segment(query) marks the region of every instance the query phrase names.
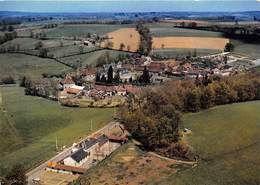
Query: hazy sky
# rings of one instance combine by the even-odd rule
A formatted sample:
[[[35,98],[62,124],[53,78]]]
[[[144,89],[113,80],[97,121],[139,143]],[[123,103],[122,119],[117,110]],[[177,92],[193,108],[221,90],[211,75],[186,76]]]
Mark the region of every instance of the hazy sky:
[[[159,0],[161,1],[153,0],[0,0],[0,11],[12,11],[35,12],[152,12],[150,11],[157,12],[184,11],[194,11],[198,12],[200,11],[204,12],[210,11],[214,12],[247,11],[260,11],[260,2],[255,0],[192,0]]]

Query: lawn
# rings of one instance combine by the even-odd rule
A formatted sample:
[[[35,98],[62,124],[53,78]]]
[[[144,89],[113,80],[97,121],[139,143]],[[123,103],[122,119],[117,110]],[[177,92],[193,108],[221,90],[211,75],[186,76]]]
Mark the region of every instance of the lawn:
[[[242,103],[216,107],[196,114],[188,114],[184,116],[184,127],[192,130],[192,134],[186,138],[189,143],[193,148],[195,152],[199,155],[201,160],[196,168],[186,170],[173,175],[169,178],[160,184],[169,184],[169,183],[178,185],[195,184],[213,185],[246,184],[259,184],[260,180],[260,108],[260,101],[255,101],[253,102]]]
[[[57,136],[59,147],[68,146],[74,142],[107,124],[112,118],[114,109],[95,109],[83,108],[85,109],[62,107],[56,102],[44,99],[39,97],[25,96],[23,88],[15,87],[1,87],[2,101],[2,108],[0,114],[0,175],[5,173],[7,169],[16,163],[23,163],[27,169],[37,164],[41,161],[48,159],[55,154],[55,141]],[[92,130],[90,125],[91,119],[93,123]]]
[[[22,54],[0,54],[0,78],[1,78],[5,76],[12,76],[16,79],[20,78],[23,76],[40,77],[43,73],[54,74],[59,74],[70,69],[66,66],[55,61],[50,59],[45,59],[33,56],[26,55]]]

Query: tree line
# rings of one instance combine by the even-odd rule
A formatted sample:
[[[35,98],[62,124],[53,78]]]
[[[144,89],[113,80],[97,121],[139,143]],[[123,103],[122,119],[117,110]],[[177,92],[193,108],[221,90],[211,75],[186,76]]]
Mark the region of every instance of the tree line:
[[[145,56],[149,55],[152,49],[152,36],[148,27],[146,26],[144,26],[143,22],[139,21],[136,26],[136,30],[137,30],[140,36],[140,42],[138,51],[141,55],[145,55]]]
[[[210,108],[214,106],[239,102],[255,100],[260,100],[260,72],[252,72],[224,78],[212,78],[206,77],[193,80],[172,81],[160,86],[147,88],[137,97],[129,98],[127,105],[121,109],[120,113],[122,121],[130,132],[134,138],[138,139],[147,149],[156,151],[170,157],[176,157],[190,158],[192,154],[188,145],[181,140],[180,126],[182,113],[189,112],[197,112],[201,110]]]

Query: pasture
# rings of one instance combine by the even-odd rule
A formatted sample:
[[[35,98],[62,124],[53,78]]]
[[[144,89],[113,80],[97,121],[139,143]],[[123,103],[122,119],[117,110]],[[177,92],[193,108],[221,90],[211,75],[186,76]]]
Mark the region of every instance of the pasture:
[[[146,24],[149,28],[151,32],[154,37],[172,37],[170,36],[179,37],[177,36],[186,37],[208,37],[221,38],[223,37],[222,33],[218,32],[208,31],[198,30],[192,29],[178,28],[174,28],[175,24],[167,22],[160,22],[158,23]]]
[[[2,103],[0,115],[0,174],[3,175],[10,167],[16,163],[22,163],[27,169],[32,167],[40,162],[49,158],[56,154],[55,141],[57,136],[58,142],[58,147],[68,146],[74,142],[107,124],[112,118],[114,110],[105,108],[103,109],[74,108],[62,107],[56,102],[47,100],[39,97],[27,96],[24,95],[24,89],[19,87],[1,87]],[[93,123],[91,131],[91,119]]]
[[[33,56],[26,55],[22,54],[0,54],[0,77],[11,76],[12,76],[16,79],[19,79],[24,76],[29,76],[33,78],[35,78],[40,77],[43,73],[54,74],[60,74],[70,69],[70,68],[51,59],[45,59]]]
[[[233,184],[259,184],[260,180],[260,158],[259,154],[260,150],[260,101],[255,101],[251,102],[241,103],[216,107],[205,111],[193,114],[188,114],[184,116],[184,127],[190,129],[193,133],[185,138],[193,148],[194,152],[198,154],[201,160],[196,168],[186,170],[173,175],[169,178],[161,183],[166,185],[170,183],[178,185],[191,184],[219,185],[220,184],[226,185]]]
[[[131,27],[131,25],[121,25],[103,24],[62,24],[57,27],[58,28],[51,29],[46,32],[48,38],[49,37],[71,37],[75,36],[80,37],[86,37],[88,33],[92,34],[103,35],[116,30],[123,27]]]
[[[59,59],[63,62],[70,65],[75,64],[73,65],[79,64],[83,67],[87,65],[96,65],[99,58],[103,56],[107,53],[108,53],[111,58],[115,58],[119,56],[117,55],[123,54],[127,54],[127,52],[122,51],[108,50],[104,50],[106,49],[98,51],[97,51],[89,53],[77,55],[69,57],[66,57]]]

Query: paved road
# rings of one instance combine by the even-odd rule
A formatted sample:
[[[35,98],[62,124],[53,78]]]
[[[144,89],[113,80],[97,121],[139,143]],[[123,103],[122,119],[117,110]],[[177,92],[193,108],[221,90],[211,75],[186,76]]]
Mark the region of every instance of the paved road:
[[[28,178],[28,185],[33,185],[32,180],[40,177],[41,175],[44,171],[47,166],[47,163],[51,161],[53,162],[57,162],[62,160],[71,153],[73,146],[70,147],[64,150],[52,158],[45,162],[39,166],[28,172],[26,175]],[[89,137],[94,136],[96,134],[101,133],[105,133],[109,131],[109,130],[120,123],[116,122],[113,121],[113,122],[108,123],[106,126],[95,132],[91,134],[87,137],[78,142],[79,143],[83,142],[84,141]]]

